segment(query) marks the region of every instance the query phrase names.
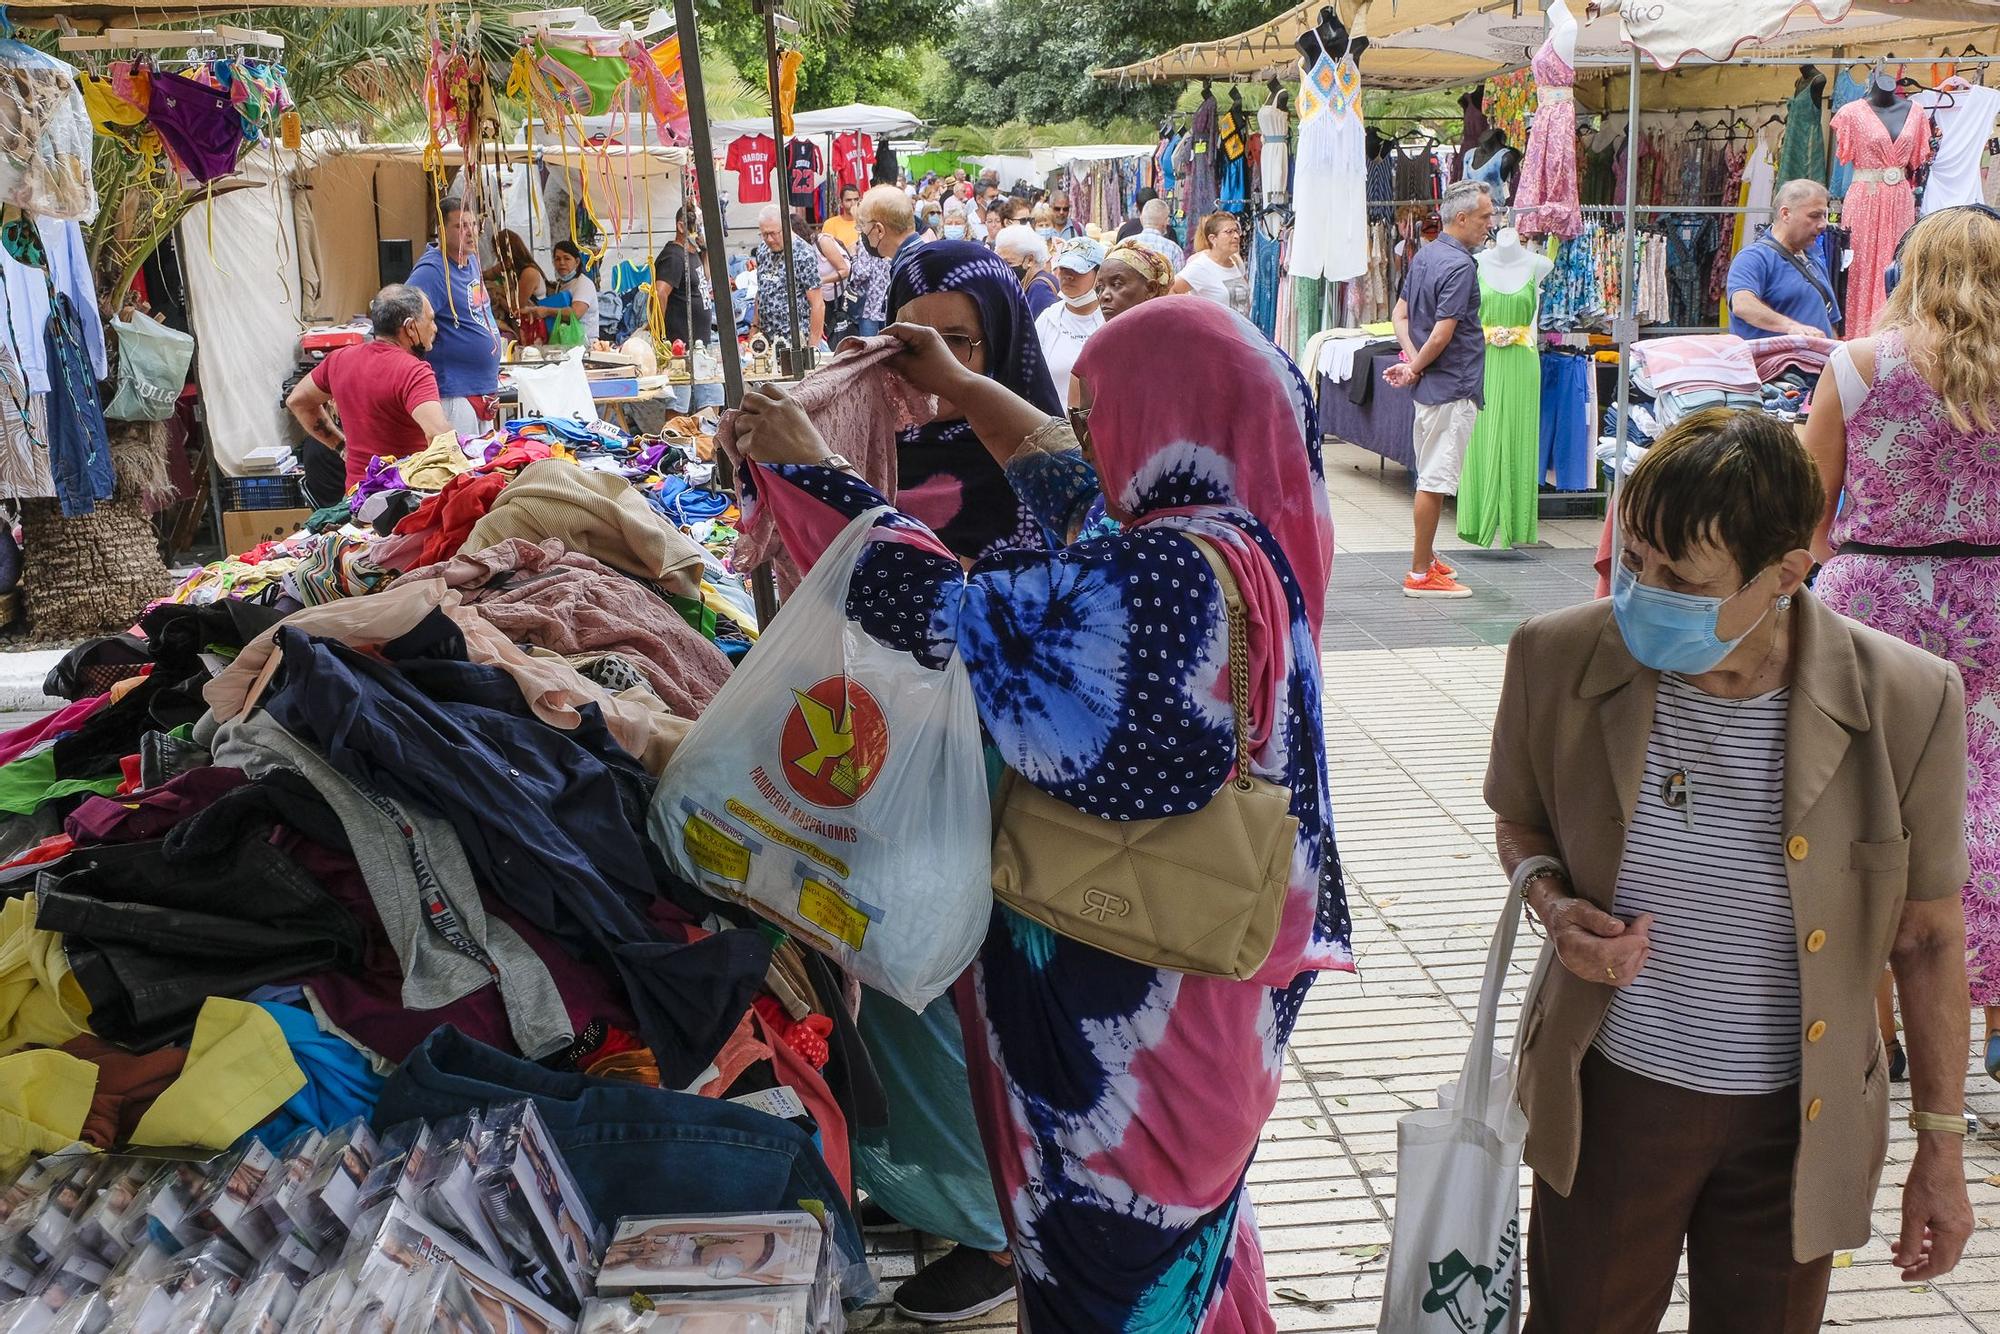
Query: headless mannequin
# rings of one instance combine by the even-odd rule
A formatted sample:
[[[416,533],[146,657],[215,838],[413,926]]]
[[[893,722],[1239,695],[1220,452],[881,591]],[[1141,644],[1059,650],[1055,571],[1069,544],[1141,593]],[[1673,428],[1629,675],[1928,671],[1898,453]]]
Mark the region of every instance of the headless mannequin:
[[[1319,23],[1301,35],[1294,44],[1301,54],[1304,68],[1309,71],[1322,52],[1335,61],[1346,55],[1359,62],[1368,44],[1367,37],[1351,38],[1334,7],[1326,6],[1321,8]]]
[[[1517,172],[1520,155],[1507,141],[1502,130],[1496,127],[1489,130],[1479,143],[1467,155],[1468,168],[1476,169],[1484,166],[1498,154],[1509,155],[1502,169],[1503,176],[1511,180]]]
[[[1810,99],[1815,109],[1822,104],[1825,86],[1827,81],[1826,75],[1811,64],[1801,65],[1799,79],[1795,84],[1794,93],[1810,89]]]
[[[1561,0],[1554,0],[1548,10],[1549,36],[1554,45],[1556,53],[1567,64],[1574,68],[1579,32],[1578,21]]]
[[[1523,245],[1516,229],[1507,226],[1499,232],[1492,246],[1476,253],[1475,257],[1482,278],[1497,291],[1507,293],[1517,292],[1530,282],[1541,282],[1555,267],[1546,256]]]
[[[1896,77],[1885,67],[1877,67],[1871,78],[1866,98],[1892,140],[1899,137],[1909,117],[1910,103],[1896,95]]]

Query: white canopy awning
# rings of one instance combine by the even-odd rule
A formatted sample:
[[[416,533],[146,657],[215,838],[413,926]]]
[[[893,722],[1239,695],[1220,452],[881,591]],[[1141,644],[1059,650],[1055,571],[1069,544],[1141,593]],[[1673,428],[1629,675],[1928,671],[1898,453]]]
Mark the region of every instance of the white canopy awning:
[[[865,104],[851,104],[846,106],[799,112],[794,115],[794,134],[808,136],[855,131],[878,137],[912,133],[924,123],[912,113],[895,108]],[[713,128],[717,141],[748,135],[771,133],[771,119],[766,115],[762,117],[714,122]]]
[[[1991,27],[2000,24],[2000,4],[1993,0],[1674,0],[1670,3],[1626,4],[1621,17],[1623,38],[1663,70],[1690,59],[1725,62],[1748,46],[1781,47],[1807,42],[1822,46],[1850,32],[1857,42],[1874,42],[1887,36],[1893,25],[1961,23]]]

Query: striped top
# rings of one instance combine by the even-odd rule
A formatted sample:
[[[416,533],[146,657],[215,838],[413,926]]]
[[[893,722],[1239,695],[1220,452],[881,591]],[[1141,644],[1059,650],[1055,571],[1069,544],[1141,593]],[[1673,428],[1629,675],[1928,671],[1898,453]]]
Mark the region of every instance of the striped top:
[[[1625,919],[1651,912],[1651,954],[1633,984],[1617,992],[1594,1044],[1601,1055],[1633,1073],[1697,1092],[1747,1095],[1780,1090],[1800,1080],[1800,1010],[1796,936],[1783,849],[1784,762],[1789,689],[1737,702],[1710,696],[1670,673],[1661,678],[1640,793],[1616,887],[1614,913]],[[1689,775],[1694,819],[1662,800],[1663,786],[1681,769]]]

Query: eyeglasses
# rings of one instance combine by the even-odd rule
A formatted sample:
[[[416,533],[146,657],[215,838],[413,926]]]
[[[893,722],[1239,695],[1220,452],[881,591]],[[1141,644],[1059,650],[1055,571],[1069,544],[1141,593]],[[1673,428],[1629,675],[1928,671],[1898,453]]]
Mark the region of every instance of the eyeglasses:
[[[1069,407],[1067,411],[1067,417],[1081,449],[1088,457],[1091,452],[1091,444],[1089,428],[1090,408],[1084,407]]]
[[[960,362],[969,366],[974,350],[984,345],[984,340],[957,333],[941,333],[941,337],[953,354]]]

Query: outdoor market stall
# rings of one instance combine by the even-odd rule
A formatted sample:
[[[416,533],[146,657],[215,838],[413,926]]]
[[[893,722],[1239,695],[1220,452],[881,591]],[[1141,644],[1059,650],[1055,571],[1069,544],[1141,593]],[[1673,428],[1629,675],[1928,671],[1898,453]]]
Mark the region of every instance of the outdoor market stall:
[[[669,872],[646,816],[665,763],[759,637],[760,623],[732,561],[737,538],[712,419],[679,419],[648,435],[593,421],[581,415],[529,416],[372,466],[358,487],[301,523],[193,572],[126,631],[78,645],[45,684],[66,706],[0,742],[0,1329],[188,1328],[641,1330],[695,1316],[745,1328],[828,1334],[874,1287],[851,1210],[853,1142],[882,1122],[880,1084],[856,1035],[851,980],[826,958]],[[691,154],[710,210],[717,204],[693,40],[687,43],[691,145],[572,157],[560,141],[518,151],[452,142],[351,153],[247,154],[180,227],[205,402],[237,465],[270,434],[278,380],[258,358],[289,358],[308,308],[344,314],[380,279],[380,243],[415,237],[435,197],[422,167],[567,172],[631,233],[647,202],[676,204]],[[88,350],[77,337],[77,407],[99,402]],[[733,340],[725,339],[731,395],[741,393]]]
[[[1370,39],[1356,77],[1337,51],[1300,86],[1300,105],[1328,103],[1343,130],[1361,139],[1358,87],[1404,84],[1433,69],[1435,87],[1484,80],[1459,100],[1466,112],[1457,144],[1435,144],[1428,196],[1446,176],[1486,179],[1553,263],[1532,310],[1544,375],[1539,428],[1543,484],[1564,485],[1551,452],[1578,454],[1569,486],[1595,487],[1599,400],[1616,405],[1602,452],[1608,462],[1624,452],[1632,349],[1642,335],[1707,334],[1718,327],[1728,260],[1768,221],[1774,180],[1811,173],[1840,185],[1842,122],[1827,136],[1821,86],[1799,67],[1816,60],[1839,71],[1862,54],[1950,62],[1949,52],[1975,74],[1995,40],[1994,10],[1980,5],[1926,8],[1917,20],[1902,6],[1774,9],[1671,27],[1657,68],[1643,69],[1616,15],[1586,12],[1567,22],[1568,57],[1543,68],[1551,18],[1504,5],[1419,3],[1343,5],[1353,39]],[[1369,242],[1327,248],[1345,267],[1303,264],[1280,216],[1282,265],[1253,265],[1275,338],[1321,379],[1321,421],[1327,431],[1408,465],[1410,394],[1380,382],[1380,371],[1399,355],[1385,320],[1404,258],[1422,244],[1424,201],[1398,198],[1402,167],[1377,172],[1372,126],[1366,161],[1315,153],[1302,126],[1291,182],[1296,202],[1312,196],[1317,170],[1336,209],[1366,192]],[[1254,78],[1299,71],[1296,48],[1317,41],[1323,7],[1308,4],[1236,38],[1187,46],[1137,65],[1098,72],[1107,79]],[[1561,108],[1571,126],[1582,112],[1587,136],[1575,150],[1580,199],[1509,199],[1538,118],[1529,114],[1539,82],[1543,109]],[[1735,31],[1739,16],[1747,26],[1724,50],[1738,53],[1728,66],[1714,66],[1672,37]],[[1769,384],[1732,384],[1731,391],[1791,412],[1799,396],[1773,401]],[[1845,280],[1844,236],[1834,234],[1823,262],[1831,281]],[[1518,453],[1534,454],[1537,422],[1512,426]],[[1774,375],[1788,364],[1775,352],[1763,359]],[[1671,127],[1659,124],[1660,110],[1684,112]]]

